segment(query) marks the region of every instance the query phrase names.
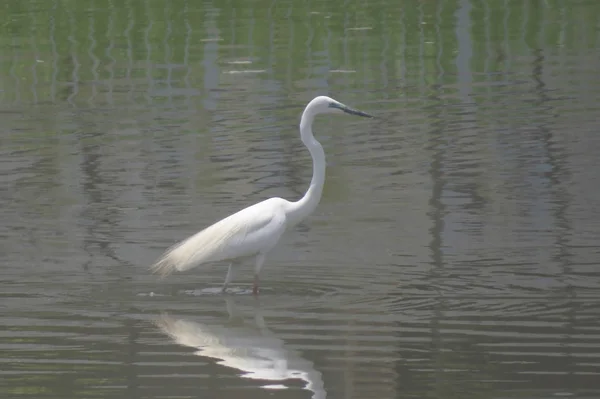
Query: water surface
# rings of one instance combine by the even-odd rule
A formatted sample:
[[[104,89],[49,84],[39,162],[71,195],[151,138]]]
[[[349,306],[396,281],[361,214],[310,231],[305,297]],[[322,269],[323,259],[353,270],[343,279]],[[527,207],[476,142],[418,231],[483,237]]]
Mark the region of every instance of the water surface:
[[[186,1],[32,1],[8,2],[1,19],[0,94],[0,250],[1,396],[9,398],[411,398],[597,398],[600,394],[600,261],[599,127],[600,82],[599,5],[588,1],[392,1],[352,2],[240,1],[195,3]],[[328,154],[327,182],[320,205],[311,217],[286,235],[264,265],[260,298],[250,296],[252,265],[247,263],[237,275],[230,295],[217,294],[227,272],[224,263],[158,279],[147,268],[169,246],[228,214],[271,196],[299,199],[311,179],[310,159],[296,129],[305,103],[321,93],[377,116],[372,120],[339,116],[320,116],[313,129]]]

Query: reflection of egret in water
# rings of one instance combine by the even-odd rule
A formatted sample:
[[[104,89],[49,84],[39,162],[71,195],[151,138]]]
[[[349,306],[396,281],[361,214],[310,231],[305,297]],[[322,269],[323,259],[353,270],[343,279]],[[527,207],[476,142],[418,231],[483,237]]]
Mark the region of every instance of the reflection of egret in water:
[[[255,319],[253,324],[243,321],[238,312],[232,298],[226,298],[227,309],[230,316],[230,322],[227,326],[194,322],[183,319],[176,319],[168,315],[163,315],[155,322],[163,332],[168,335],[178,344],[199,349],[195,354],[200,356],[219,359],[218,364],[237,369],[243,372],[242,377],[256,380],[283,381],[290,379],[300,379],[306,382],[305,389],[313,392],[313,399],[325,399],[326,395],[321,373],[315,370],[313,363],[301,357],[296,351],[285,348],[285,342],[277,337],[267,328],[259,306],[255,306]],[[264,388],[278,389],[287,387],[280,385],[265,385]]]

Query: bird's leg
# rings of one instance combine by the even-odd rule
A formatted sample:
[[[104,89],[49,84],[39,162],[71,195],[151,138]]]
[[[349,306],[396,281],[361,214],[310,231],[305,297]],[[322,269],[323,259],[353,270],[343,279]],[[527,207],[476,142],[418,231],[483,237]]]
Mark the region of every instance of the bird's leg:
[[[233,262],[229,264],[229,266],[225,281],[223,286],[221,292],[225,292],[230,282],[232,281],[234,273],[234,266]]]
[[[259,294],[258,293],[259,275],[265,259],[265,255],[261,253],[259,253],[256,258],[255,268],[254,273],[254,277],[253,294],[255,295]]]

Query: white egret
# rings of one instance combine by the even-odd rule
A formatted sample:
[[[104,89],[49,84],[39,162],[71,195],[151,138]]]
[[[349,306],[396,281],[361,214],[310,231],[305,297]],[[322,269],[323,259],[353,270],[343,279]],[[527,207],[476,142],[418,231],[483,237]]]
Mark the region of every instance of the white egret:
[[[313,176],[308,190],[300,200],[293,202],[277,197],[271,198],[250,206],[217,222],[168,249],[158,261],[151,267],[154,272],[165,276],[175,271],[184,271],[206,263],[227,260],[231,260],[222,290],[224,292],[232,280],[236,264],[244,258],[255,257],[253,294],[257,295],[259,275],[267,254],[275,246],[286,229],[297,224],[314,211],[320,200],[325,179],[325,171],[326,167],[324,150],[320,143],[313,137],[312,124],[316,115],[324,113],[345,113],[365,117],[373,116],[351,108],[327,96],[318,96],[308,103],[302,115],[300,123],[301,139],[311,154],[313,162]]]

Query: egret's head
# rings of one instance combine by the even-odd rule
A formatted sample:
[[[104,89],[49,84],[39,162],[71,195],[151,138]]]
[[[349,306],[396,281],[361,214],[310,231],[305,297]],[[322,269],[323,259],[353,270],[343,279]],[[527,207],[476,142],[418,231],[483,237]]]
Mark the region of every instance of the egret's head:
[[[310,112],[315,115],[322,113],[345,113],[359,116],[372,118],[372,115],[370,115],[361,111],[353,109],[329,97],[325,96],[318,96],[311,101],[307,106],[306,111]]]

